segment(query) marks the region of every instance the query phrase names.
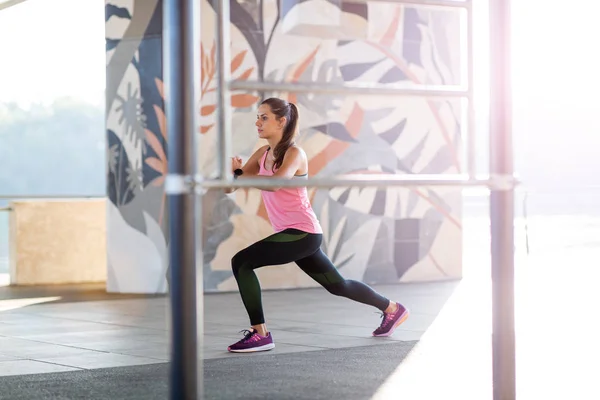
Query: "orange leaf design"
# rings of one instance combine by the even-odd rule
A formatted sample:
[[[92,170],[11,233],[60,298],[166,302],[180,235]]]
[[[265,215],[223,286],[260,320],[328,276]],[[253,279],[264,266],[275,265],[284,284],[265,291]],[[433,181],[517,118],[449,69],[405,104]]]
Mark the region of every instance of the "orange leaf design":
[[[238,95],[233,95],[231,98],[231,104],[233,107],[240,108],[244,108],[249,107],[256,103],[259,99],[257,96],[255,96],[248,94],[236,94]]]
[[[160,95],[163,99],[165,98],[164,91],[164,85],[162,81],[160,79],[156,78],[155,77],[155,82]]]
[[[206,53],[202,44],[201,45],[201,80],[202,86],[205,86],[205,83],[208,78],[209,80],[210,74],[210,66],[209,59]]]
[[[216,107],[216,105],[206,105],[208,106],[203,106],[201,109],[201,115],[203,116],[207,116],[211,114],[215,111]]]
[[[288,79],[292,82],[297,82],[302,75],[306,70],[315,57],[318,52],[320,45],[319,45],[301,62],[299,64],[292,74]],[[288,102],[293,103],[297,103],[297,96],[294,92],[288,95]]]
[[[309,170],[308,172],[310,176],[315,176],[332,160],[344,153],[350,145],[348,142],[343,142],[336,140],[332,140],[324,149],[309,160]],[[355,103],[352,111],[345,125],[352,137],[357,138],[364,120],[365,112]]]
[[[215,124],[211,124],[209,125],[201,126],[200,132],[203,134],[207,133],[214,125]]]
[[[314,59],[320,47],[320,45],[319,45],[310,54],[306,57],[304,61],[302,61],[296,69],[292,76],[292,82],[296,82],[306,70],[310,64]]]
[[[236,71],[241,65],[244,59],[247,52],[247,50],[243,50],[234,57],[231,62],[231,71],[232,73]]]
[[[391,46],[399,27],[401,12],[402,14],[402,8],[399,6],[397,6],[395,12],[394,18],[393,18],[392,22],[383,36],[380,43],[384,46]]]
[[[166,129],[166,118],[162,108],[156,105],[153,105],[156,114],[159,125],[159,128],[163,137],[166,141],[167,138]]]
[[[167,172],[166,167],[166,165],[160,160],[154,157],[150,157],[145,160],[146,164],[158,172],[164,174]]]
[[[153,179],[152,184],[155,186],[162,186],[165,180],[165,175],[157,177],[154,181]],[[163,218],[159,218],[160,221]],[[161,207],[161,211],[162,213],[162,209]]]
[[[154,133],[153,133],[147,129],[145,131],[146,135],[146,139],[151,148],[154,150],[159,159],[165,163],[167,162],[167,159],[162,146],[158,139],[157,138]]]
[[[248,69],[237,78],[240,80],[245,80],[249,78],[251,74],[254,69],[254,67],[252,67]]]
[[[211,69],[216,64],[215,60],[216,48],[214,41],[213,40],[213,45],[211,49],[210,61],[210,65]]]

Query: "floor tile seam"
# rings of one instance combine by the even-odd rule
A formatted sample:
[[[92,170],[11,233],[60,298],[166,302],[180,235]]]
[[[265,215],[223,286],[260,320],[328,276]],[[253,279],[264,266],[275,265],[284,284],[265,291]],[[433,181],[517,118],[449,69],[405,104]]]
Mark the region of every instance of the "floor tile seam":
[[[91,368],[77,367],[70,365],[57,362],[45,361],[41,359],[31,359],[31,361],[41,362],[49,364],[53,364],[85,370],[95,369],[102,368],[107,368],[105,367],[93,367]],[[115,354],[141,360],[159,360],[161,359],[156,359],[149,357],[126,354],[123,354],[107,352],[101,352],[107,354]],[[112,367],[123,367],[139,365],[141,364],[123,363],[119,363],[119,365],[115,365]],[[45,360],[52,359],[59,359],[61,358],[77,356],[78,355],[63,355],[65,356],[49,357]]]
[[[63,347],[81,350],[96,351],[94,352],[104,353],[108,353],[107,351],[91,349],[78,346],[74,344],[63,344],[59,343],[28,339],[19,337],[8,337],[10,338],[19,340],[23,340],[27,341],[41,344],[45,344]],[[5,354],[3,355],[12,356],[9,354]]]
[[[33,311],[22,311],[14,314],[29,318],[32,316],[50,319],[62,319],[75,321],[86,322],[94,322],[87,319],[71,318],[60,316],[51,316],[47,315],[47,312]],[[128,317],[153,318],[149,316],[146,317],[135,314],[110,313],[109,313],[100,313],[100,315],[119,316]]]
[[[16,361],[31,361],[44,364],[53,365],[71,368],[79,370],[89,370],[86,368],[78,367],[66,364],[63,364],[55,362],[45,361],[38,359],[24,358],[26,359],[13,360]],[[44,372],[47,373],[52,373],[50,372]],[[21,374],[19,375],[23,375],[25,374]]]
[[[167,329],[153,328],[145,327],[137,325],[126,325],[107,322],[101,322],[90,320],[84,320],[68,318],[55,318],[49,317],[47,318],[56,319],[60,319],[70,321],[88,322],[102,325],[115,326],[131,328],[139,328],[151,330],[154,331],[163,332]],[[0,336],[4,336],[1,333]],[[81,331],[84,332],[88,332],[86,331]],[[40,316],[43,317],[45,316]],[[94,331],[89,331],[92,332]]]
[[[119,352],[115,351],[116,352],[112,352],[112,354],[117,354],[126,356],[142,358],[146,358],[154,360],[157,360],[165,362],[169,362],[170,360],[171,359],[164,360],[166,359],[154,356],[142,356],[125,353],[121,352],[124,350],[120,350]]]

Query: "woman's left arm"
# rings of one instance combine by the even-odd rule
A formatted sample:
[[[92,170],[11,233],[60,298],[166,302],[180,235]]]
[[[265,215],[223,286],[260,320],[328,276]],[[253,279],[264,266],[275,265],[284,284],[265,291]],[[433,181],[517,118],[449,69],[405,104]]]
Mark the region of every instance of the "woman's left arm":
[[[282,164],[279,169],[275,172],[273,176],[259,176],[260,178],[273,179],[292,179],[302,165],[304,158],[301,150],[293,145],[286,152]],[[258,189],[266,191],[274,192],[280,189],[282,187],[255,187]],[[256,176],[248,177],[242,175],[237,179],[252,178],[256,178]]]

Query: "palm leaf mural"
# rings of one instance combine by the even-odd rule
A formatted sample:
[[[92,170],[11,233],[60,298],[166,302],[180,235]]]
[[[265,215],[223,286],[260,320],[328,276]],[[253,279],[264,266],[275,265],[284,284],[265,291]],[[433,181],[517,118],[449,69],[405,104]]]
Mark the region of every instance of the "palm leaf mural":
[[[230,2],[231,23],[241,32],[256,60],[257,66],[257,79],[261,81],[265,79],[266,63],[268,53],[271,49],[273,37],[277,34],[280,21],[291,8],[301,2],[298,1],[280,3],[280,1],[275,1],[276,11],[274,14],[274,20],[270,21],[264,20],[265,8],[272,5],[265,2],[230,0],[222,0]],[[368,8],[366,4],[355,4],[342,2],[342,11],[366,19],[368,16]],[[215,3],[209,0],[208,4],[214,9]]]
[[[424,81],[411,69],[411,65],[422,66],[421,51],[423,36],[422,31],[432,30],[425,19],[421,18],[415,9],[397,7],[396,13],[383,37],[379,41],[369,40],[343,41],[339,43],[339,49],[342,59],[346,59],[350,62],[342,62],[340,69],[345,81],[362,81],[382,83],[395,83],[406,81],[416,84],[432,83]],[[461,165],[454,139],[450,133],[449,128],[441,116],[439,102],[435,100],[427,100],[428,106],[438,126],[447,147],[446,151],[451,160],[452,166],[460,173]],[[437,70],[438,64],[434,63],[432,69],[427,69],[428,79],[434,79],[434,83],[444,83],[442,71]],[[355,54],[365,54],[363,58],[372,61],[355,63]],[[398,35],[402,10],[404,11],[403,35]],[[434,53],[436,46],[430,46],[429,51]],[[400,44],[395,38],[401,36],[403,40]],[[457,132],[456,126],[452,126]]]
[[[106,3],[105,6],[105,21],[107,21],[112,17],[114,16],[119,18],[130,19],[132,18],[130,11],[126,8],[124,7],[120,7],[114,4]]]
[[[154,133],[148,129],[145,130],[145,136],[146,142],[154,152],[155,156],[147,156],[144,163],[159,174],[148,183],[155,186],[163,186],[168,172],[168,162],[166,152],[163,143],[166,147],[167,142],[166,121],[165,115],[161,107],[155,105],[153,106],[156,116],[161,136],[160,138]],[[166,192],[163,192],[158,220],[158,224],[161,225],[164,213],[166,196]],[[155,77],[155,84],[164,102],[164,91],[163,82],[159,79]]]
[[[385,83],[426,84],[446,84],[453,80],[444,69],[446,61],[439,53],[439,31],[435,32],[434,19],[408,6],[393,6],[376,40],[337,41],[337,51],[331,54],[330,42],[311,38],[309,49],[303,43],[301,53],[285,47],[278,36],[279,17],[288,10],[277,1],[277,18],[273,19],[274,13],[263,10],[263,2],[244,2],[231,0],[232,23],[244,38],[246,49],[233,55],[231,68],[233,79],[252,79],[276,82],[326,82],[361,81]],[[361,173],[415,174],[460,171],[458,122],[449,117],[448,104],[439,100],[425,102],[417,115],[410,110],[402,110],[403,103],[377,106],[361,99],[274,92],[267,95],[283,97],[300,105],[302,122],[299,142],[311,138],[320,142],[309,155],[309,172],[310,176]],[[421,259],[429,259],[442,276],[446,274],[438,262],[446,259],[430,250],[443,220],[451,223],[446,226],[460,227],[453,200],[427,188],[405,189],[356,189],[309,190],[314,209],[321,216],[325,205],[335,209],[335,218],[323,216],[324,234],[323,249],[339,267],[355,268],[362,263],[369,265],[363,252],[351,252],[352,243],[356,242],[357,222],[368,225],[377,243],[377,250],[386,254],[387,277],[399,278]],[[212,203],[221,219],[237,213],[254,213],[266,219],[266,210],[258,198],[247,191],[237,191],[234,199],[218,195]],[[202,117],[209,118],[216,109],[210,100],[214,89],[214,47],[202,49]],[[231,232],[218,227],[220,235],[207,243],[212,254]],[[346,12],[356,5],[356,15],[368,19],[368,7],[363,4],[341,3]],[[288,64],[278,62],[275,69],[268,63],[276,54],[292,58]],[[240,106],[237,115],[245,124],[244,114],[249,111]],[[397,238],[407,234],[411,241],[398,245]],[[212,121],[203,122],[203,134],[212,128]],[[424,127],[414,123],[419,120],[430,119]],[[424,228],[429,233],[427,238],[421,237]],[[368,249],[369,255],[376,250],[374,246]],[[249,142],[242,145],[251,151]],[[219,225],[215,219],[210,225]]]
[[[203,45],[201,45],[201,99],[202,105],[200,113],[203,118],[208,118],[216,111],[216,104],[208,102],[208,94],[216,91],[216,87],[214,84],[214,79],[216,75],[216,62],[215,58],[216,44],[214,40],[210,51],[206,52]],[[255,67],[246,68],[239,74],[237,73],[242,65],[249,50],[243,50],[236,54],[231,60],[230,67],[232,76],[237,80],[247,80],[253,73]],[[232,94],[230,103],[232,108],[245,108],[250,107],[258,101],[259,97],[246,93]],[[210,123],[200,126],[200,132],[205,135],[214,125],[214,123]]]
[[[351,261],[355,254],[353,253],[340,255],[342,247],[345,242],[343,235],[346,231],[347,220],[348,216],[343,216],[339,221],[335,221],[327,215],[326,216],[325,207],[321,215],[323,231],[323,236],[322,249],[324,253],[328,255],[333,264],[339,269],[341,268]]]

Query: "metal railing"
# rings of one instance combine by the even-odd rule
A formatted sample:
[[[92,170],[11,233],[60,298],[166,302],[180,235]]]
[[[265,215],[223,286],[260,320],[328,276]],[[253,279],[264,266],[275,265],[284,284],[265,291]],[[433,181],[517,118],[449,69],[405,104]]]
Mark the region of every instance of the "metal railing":
[[[354,84],[275,83],[254,81],[232,81],[230,73],[230,0],[216,1],[217,87],[218,179],[205,179],[197,173],[195,137],[199,99],[200,4],[198,0],[164,0],[163,5],[163,52],[168,141],[168,173],[165,189],[169,198],[169,216],[171,283],[170,291],[172,324],[171,349],[170,396],[174,399],[202,399],[203,381],[201,354],[203,312],[202,241],[196,227],[200,225],[201,193],[204,188],[278,187],[393,186],[483,186],[491,189],[491,205],[493,328],[493,399],[515,399],[514,301],[513,206],[515,180],[513,174],[511,126],[511,100],[509,42],[509,0],[490,0],[491,44],[490,176],[478,178],[475,169],[475,143],[473,109],[473,74],[472,1],[424,0],[376,0],[380,2],[426,6],[462,8],[467,14],[468,87],[446,86],[442,87]],[[259,91],[275,91],[333,93],[351,95],[381,95],[462,98],[468,101],[467,175],[336,176],[328,178],[311,178],[301,183],[284,179],[262,178],[233,180],[228,162],[231,152],[231,119],[230,92],[241,89]],[[368,0],[351,0],[364,3]]]

